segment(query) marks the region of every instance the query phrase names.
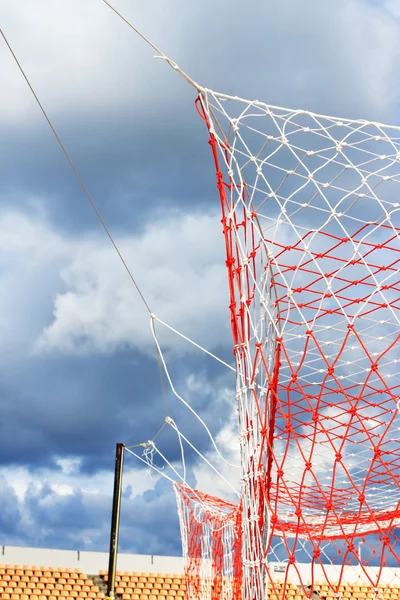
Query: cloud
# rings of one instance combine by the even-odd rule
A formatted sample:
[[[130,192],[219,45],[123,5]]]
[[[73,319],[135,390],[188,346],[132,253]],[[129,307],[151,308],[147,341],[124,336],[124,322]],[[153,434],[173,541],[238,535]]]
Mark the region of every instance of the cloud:
[[[175,1],[173,13],[161,3],[146,5],[134,6],[127,0],[119,0],[115,6],[201,83],[221,90],[235,86],[238,94],[253,97],[252,90],[268,92],[268,96],[291,95],[292,99],[307,93],[311,101],[315,102],[315,92],[319,102],[335,101],[343,95],[353,105],[387,106],[394,98],[379,93],[383,83],[392,81],[392,70],[398,50],[397,37],[398,23],[384,7],[392,3],[372,3],[362,0],[347,0],[338,5],[329,5],[313,0],[306,11],[293,0],[283,5],[266,6],[261,0],[253,0],[245,7],[238,3],[229,15],[231,35],[221,38],[220,30],[231,4],[226,0],[216,6],[209,0],[198,6],[189,5],[182,0]],[[131,110],[144,102],[152,108],[156,104],[164,117],[165,106],[151,90],[156,83],[164,98],[177,100],[184,88],[176,74],[161,62],[150,60],[154,52],[102,3],[91,0],[83,6],[76,0],[61,6],[46,0],[41,0],[35,11],[27,0],[17,6],[10,1],[4,11],[5,25],[38,85],[49,97],[55,109],[98,107],[102,111],[108,106],[123,105]],[[5,55],[3,73],[20,84],[16,92],[24,89],[19,73],[15,70],[10,58]],[[356,98],[344,87],[338,89],[336,82],[345,77],[351,88],[360,87]],[[17,107],[11,88],[10,96],[3,99],[15,113]],[[194,24],[207,24],[207,44],[202,44],[205,29]],[[211,20],[208,12],[213,7]]]
[[[309,3],[306,10],[294,0],[282,4],[266,5],[260,0],[253,0],[245,6],[237,3],[234,11],[228,0],[215,5],[209,0],[198,6],[177,0],[173,10],[159,2],[133,7],[129,0],[120,0],[114,5],[201,84],[224,91],[252,97],[262,92],[265,100],[275,103],[277,99],[319,105],[323,103],[382,114],[393,109],[397,101],[398,85],[393,75],[399,52],[398,33],[399,24],[383,4],[373,4],[364,0],[347,0],[339,5],[322,4],[316,0]],[[9,1],[3,12],[4,27],[39,91],[57,112],[73,108],[86,112],[95,106],[97,111],[120,108],[131,110],[141,104],[156,106],[166,116],[164,98],[177,100],[184,87],[172,70],[160,62],[151,60],[154,52],[101,2],[91,0],[83,5],[76,0],[63,5],[42,0],[34,7],[26,0],[17,6]],[[6,54],[2,60],[2,70],[9,83],[2,113],[8,119],[32,112],[32,103],[19,74]],[[228,15],[230,35],[221,36],[221,29]],[[207,44],[204,44],[204,31],[207,31]],[[154,95],[154,84],[161,93]]]
[[[0,242],[3,285],[0,293],[2,340],[3,351],[10,352],[10,347],[31,340],[31,351],[50,352],[89,354],[94,352],[107,353],[129,346],[155,355],[149,316],[116,253],[106,237],[89,235],[77,238],[73,238],[57,231],[42,219],[29,217],[20,212],[5,212],[0,219]],[[195,340],[212,348],[230,344],[229,321],[226,317],[228,300],[223,250],[223,241],[218,217],[215,213],[177,215],[150,224],[141,234],[119,237],[117,242],[153,312],[163,320]],[[174,334],[163,332],[166,345],[188,353],[194,348]],[[50,308],[52,301],[54,308],[54,319],[49,323],[49,311],[43,311],[44,305]],[[25,314],[29,296],[29,313]],[[37,339],[32,341],[32,332]]]
[[[129,264],[152,311],[163,320],[199,343],[211,348],[229,343],[228,318],[223,318],[227,311],[226,273],[222,253],[222,237],[219,233],[220,224],[216,215],[182,215],[149,225],[141,235],[119,240],[121,252]],[[150,329],[150,320],[131,282],[108,240],[84,242],[71,248],[71,258],[60,274],[66,291],[57,294],[54,303],[54,320],[40,335],[36,348],[40,352],[57,351],[72,353],[111,352],[126,345],[132,345],[142,351],[154,350]],[[182,347],[183,343],[181,339],[168,333],[164,338],[167,346]],[[185,353],[193,348],[186,343]]]
[[[104,472],[88,477],[76,473],[68,478],[68,486],[64,483],[66,472],[57,473],[44,469],[34,477],[24,469],[6,470],[5,475],[0,477],[0,524],[2,532],[2,545],[28,545],[32,547],[39,547],[103,551],[108,550],[112,500],[112,473]],[[143,470],[133,469],[126,456],[123,485],[123,496],[121,508],[120,551],[148,554],[178,555],[180,551],[180,538],[175,496],[171,485],[168,481],[150,479]]]

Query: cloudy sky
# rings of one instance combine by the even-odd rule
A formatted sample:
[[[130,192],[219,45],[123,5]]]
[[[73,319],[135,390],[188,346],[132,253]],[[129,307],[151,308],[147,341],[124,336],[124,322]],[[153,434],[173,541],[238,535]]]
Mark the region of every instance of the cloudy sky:
[[[103,231],[3,41],[0,45],[0,261],[0,544],[106,550],[108,545],[115,442],[135,445],[153,438],[164,422],[166,410],[196,447],[217,463],[207,432],[165,384],[165,399],[161,390],[155,350],[147,312]],[[0,9],[2,27],[133,272],[155,315],[232,364],[224,254],[213,168],[205,127],[194,109],[195,91],[162,61],[153,60],[154,52],[99,0],[3,0]],[[399,124],[400,0],[270,1],[115,0],[115,6],[199,83],[208,88],[273,104]],[[158,332],[177,393],[202,417],[230,461],[236,462],[234,427],[234,373],[158,324]],[[150,476],[140,462],[127,454],[120,549],[139,553],[180,554],[180,542],[174,495],[169,481]],[[229,496],[229,488],[187,449],[186,458],[191,483],[208,492]],[[180,464],[180,447],[170,426],[156,439],[161,451],[174,465]],[[229,481],[235,483],[238,472],[221,461],[218,466]]]

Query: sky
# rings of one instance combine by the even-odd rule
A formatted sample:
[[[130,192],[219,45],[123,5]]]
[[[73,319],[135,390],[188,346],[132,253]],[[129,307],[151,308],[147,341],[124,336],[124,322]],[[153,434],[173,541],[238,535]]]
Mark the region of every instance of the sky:
[[[163,396],[149,316],[50,131],[4,42],[0,44],[0,416],[0,544],[103,551],[108,549],[115,443],[137,445],[155,437],[168,413],[198,450],[209,457],[233,486],[237,485],[237,470],[218,460],[206,431],[166,384]],[[194,110],[195,90],[163,61],[152,59],[155,53],[100,0],[4,0],[0,8],[1,25],[155,315],[232,365],[225,258],[214,172],[206,129]],[[337,0],[333,2],[286,0],[274,3],[263,0],[228,0],[192,2],[185,0],[116,0],[114,5],[199,84],[222,92],[283,106],[399,124],[400,1]],[[236,461],[234,373],[159,324],[157,330],[177,393],[199,414],[231,463]],[[175,499],[170,481],[150,475],[144,463],[126,454],[120,547],[125,552],[179,555],[181,550]],[[190,482],[203,491],[232,498],[229,486],[200,461],[194,451],[185,452]],[[180,446],[170,426],[165,428],[156,443],[171,463],[180,465]]]

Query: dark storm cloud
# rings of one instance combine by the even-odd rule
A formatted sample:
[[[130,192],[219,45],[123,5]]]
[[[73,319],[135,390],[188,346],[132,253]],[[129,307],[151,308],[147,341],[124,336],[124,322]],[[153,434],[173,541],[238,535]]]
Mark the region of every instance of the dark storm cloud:
[[[80,125],[65,119],[58,129],[88,189],[98,205],[109,226],[131,232],[140,230],[146,222],[159,212],[179,210],[192,211],[205,203],[216,205],[215,186],[207,135],[204,125],[195,113],[193,97],[189,97],[189,101],[184,111],[171,110],[170,114],[177,122],[174,128],[169,121],[162,122],[158,111],[153,115],[138,113],[133,120],[132,115],[123,115],[105,123],[96,115]],[[89,229],[97,230],[99,226],[91,207],[57,144],[49,131],[41,126],[31,130],[27,143],[26,132],[5,131],[0,159],[0,175],[3,182],[0,200],[5,206],[27,210],[33,198],[41,199],[51,220],[60,228],[75,233]],[[197,167],[205,163],[210,166],[209,172]],[[188,122],[178,126],[179,120],[182,116]]]
[[[128,444],[141,443],[153,438],[165,419],[165,414],[156,361],[132,351],[120,351],[111,356],[62,358],[48,357],[25,363],[20,373],[14,371],[9,376],[3,371],[0,392],[0,464],[27,466],[32,469],[47,467],[57,468],[54,462],[55,457],[69,456],[82,458],[81,471],[91,474],[103,468],[112,469],[115,442],[122,441]],[[208,451],[211,441],[197,420],[179,402],[166,386],[166,397],[169,415],[182,425],[182,431],[201,452]],[[200,390],[185,395],[193,407],[206,420],[214,436],[224,424],[224,417],[229,407],[209,392]],[[157,442],[162,452],[172,461],[181,459],[176,434],[168,427]],[[172,375],[178,388],[185,390],[184,377],[195,369],[200,369],[198,361],[188,359],[183,369],[173,368]],[[221,387],[221,369],[212,365],[208,368],[207,381],[212,381],[216,391]],[[186,459],[189,465],[194,459],[193,451],[188,448]]]

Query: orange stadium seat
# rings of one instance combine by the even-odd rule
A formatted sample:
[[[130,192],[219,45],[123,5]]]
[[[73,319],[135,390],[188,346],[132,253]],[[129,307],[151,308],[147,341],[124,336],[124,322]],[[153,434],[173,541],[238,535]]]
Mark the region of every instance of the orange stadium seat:
[[[105,600],[105,595],[108,573],[104,570],[99,570],[99,576],[102,583],[99,588],[90,578],[79,569],[72,569],[64,567],[17,565],[0,565],[0,600],[62,600],[70,598],[77,600]],[[116,591],[123,600],[183,600],[186,592],[185,576],[179,574],[117,571]],[[349,583],[344,582],[339,586],[329,586],[323,581],[316,581],[314,586],[320,593],[323,600],[336,600],[339,596],[345,600],[372,600],[377,596],[372,587],[365,582]],[[269,600],[304,600],[304,596],[295,584],[290,582],[285,584],[279,580],[268,583]],[[379,584],[377,591],[381,600],[400,600],[400,584],[387,585]]]

